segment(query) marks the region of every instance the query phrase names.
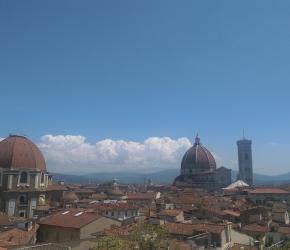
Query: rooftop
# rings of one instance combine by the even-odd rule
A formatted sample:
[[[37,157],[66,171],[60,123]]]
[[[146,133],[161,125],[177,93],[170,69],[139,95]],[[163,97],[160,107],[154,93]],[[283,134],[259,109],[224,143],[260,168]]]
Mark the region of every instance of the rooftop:
[[[102,216],[97,213],[90,210],[80,209],[67,209],[69,210],[64,210],[51,215],[42,219],[39,223],[41,225],[48,225],[60,227],[73,228],[80,228],[100,218]]]

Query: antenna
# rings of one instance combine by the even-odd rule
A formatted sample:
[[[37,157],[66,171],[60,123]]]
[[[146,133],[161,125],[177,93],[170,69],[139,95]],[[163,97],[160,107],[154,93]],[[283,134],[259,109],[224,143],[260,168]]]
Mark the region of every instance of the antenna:
[[[245,129],[243,127],[243,139],[245,139]]]

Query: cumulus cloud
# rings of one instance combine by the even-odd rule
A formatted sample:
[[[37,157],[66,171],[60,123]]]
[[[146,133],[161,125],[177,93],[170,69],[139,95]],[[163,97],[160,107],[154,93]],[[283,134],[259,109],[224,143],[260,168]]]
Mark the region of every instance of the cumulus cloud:
[[[41,137],[41,141],[38,145],[45,156],[49,171],[74,172],[89,172],[112,171],[123,171],[127,170],[134,171],[151,171],[172,168],[179,168],[181,159],[185,151],[192,145],[188,138],[184,138],[172,139],[168,137],[150,137],[142,142],[119,140],[114,140],[108,139],[97,141],[95,144],[87,142],[85,137],[80,135],[45,135]]]

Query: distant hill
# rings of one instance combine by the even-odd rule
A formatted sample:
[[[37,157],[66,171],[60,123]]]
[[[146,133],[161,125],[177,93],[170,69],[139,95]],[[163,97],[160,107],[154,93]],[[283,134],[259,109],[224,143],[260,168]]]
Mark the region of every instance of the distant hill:
[[[180,172],[178,169],[169,169],[167,170],[150,173],[126,172],[112,172],[114,173],[106,172],[94,173],[83,175],[74,175],[58,173],[54,173],[53,176],[54,181],[64,180],[67,183],[90,183],[95,182],[100,183],[104,181],[112,180],[116,178],[120,183],[144,183],[144,179],[151,179],[152,182],[155,183],[165,184],[172,183],[174,179]]]
[[[68,174],[54,173],[53,176],[54,181],[64,180],[67,183],[100,183],[104,181],[112,180],[116,178],[119,183],[144,183],[144,179],[151,179],[152,183],[164,184],[168,184],[173,183],[175,177],[179,175],[180,171],[179,169],[168,169],[162,171],[145,173],[131,172],[112,172],[114,173],[106,172],[94,173],[82,175],[72,175]],[[277,184],[281,184],[290,183],[290,172],[284,174],[278,175],[272,175],[274,176],[259,174],[254,174],[254,181],[256,185]],[[232,170],[232,180],[235,181],[238,173],[236,170]]]

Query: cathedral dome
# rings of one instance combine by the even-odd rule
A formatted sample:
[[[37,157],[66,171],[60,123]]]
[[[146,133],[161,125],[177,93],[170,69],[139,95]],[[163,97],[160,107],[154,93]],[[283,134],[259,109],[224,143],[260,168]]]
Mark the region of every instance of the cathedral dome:
[[[46,166],[44,158],[37,146],[24,136],[16,135],[11,135],[0,142],[0,168],[14,169],[19,170],[38,170],[46,172]]]
[[[197,174],[209,172],[213,172],[216,168],[216,164],[215,160],[213,156],[208,149],[205,148],[200,142],[200,138],[196,135],[195,143],[185,154],[183,157],[181,164],[181,174],[187,175],[192,174]]]

